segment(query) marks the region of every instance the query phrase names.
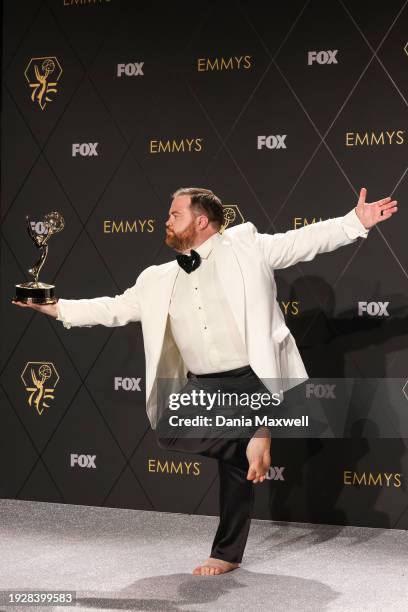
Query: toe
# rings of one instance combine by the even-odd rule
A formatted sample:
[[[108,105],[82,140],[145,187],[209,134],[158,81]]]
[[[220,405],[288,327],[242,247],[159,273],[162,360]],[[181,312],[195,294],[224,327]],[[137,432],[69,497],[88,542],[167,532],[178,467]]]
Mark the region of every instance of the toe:
[[[247,475],[247,479],[249,480],[253,480],[256,476],[256,472],[255,468],[254,468],[250,466]]]
[[[264,473],[264,472],[258,469],[256,472],[255,479],[252,481],[255,483],[262,482],[261,478],[263,477]]]
[[[212,565],[207,565],[203,564],[203,565],[198,566],[192,571],[193,575],[203,575],[207,576],[211,575],[212,576],[222,574],[223,572],[222,568],[219,567],[211,564]]]

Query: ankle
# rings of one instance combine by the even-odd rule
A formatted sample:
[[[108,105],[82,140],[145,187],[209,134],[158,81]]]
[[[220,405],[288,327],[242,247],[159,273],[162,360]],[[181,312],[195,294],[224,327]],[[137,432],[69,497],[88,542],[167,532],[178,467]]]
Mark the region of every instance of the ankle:
[[[221,559],[217,557],[210,556],[208,559],[210,561],[214,561],[218,562],[222,564],[226,564],[236,566],[240,565],[239,564],[238,562],[233,562],[222,559]]]
[[[255,432],[252,438],[266,438],[270,439],[271,437],[271,433],[268,427],[264,426],[260,426]]]

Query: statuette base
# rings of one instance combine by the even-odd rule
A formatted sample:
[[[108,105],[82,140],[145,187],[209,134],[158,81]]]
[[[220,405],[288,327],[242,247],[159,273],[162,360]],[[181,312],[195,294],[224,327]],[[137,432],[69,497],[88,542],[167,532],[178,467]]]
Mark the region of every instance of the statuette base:
[[[27,282],[15,285],[15,295],[14,300],[28,304],[32,303],[39,304],[53,304],[57,302],[57,299],[55,295],[55,285],[52,285],[40,282]]]

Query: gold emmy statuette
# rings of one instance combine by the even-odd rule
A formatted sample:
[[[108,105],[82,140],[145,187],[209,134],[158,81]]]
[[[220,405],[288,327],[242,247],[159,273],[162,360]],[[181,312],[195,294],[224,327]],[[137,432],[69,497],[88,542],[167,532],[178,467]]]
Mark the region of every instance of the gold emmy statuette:
[[[26,215],[26,227],[29,235],[35,245],[40,251],[40,257],[36,264],[28,271],[34,280],[32,281],[15,285],[16,291],[14,300],[25,303],[48,304],[56,303],[57,299],[54,292],[55,286],[37,281],[39,273],[45,262],[48,252],[48,245],[47,243],[51,235],[61,232],[65,225],[64,219],[60,213],[56,212],[52,212],[45,215],[43,224],[47,232],[41,235],[34,232],[31,226],[30,219]]]

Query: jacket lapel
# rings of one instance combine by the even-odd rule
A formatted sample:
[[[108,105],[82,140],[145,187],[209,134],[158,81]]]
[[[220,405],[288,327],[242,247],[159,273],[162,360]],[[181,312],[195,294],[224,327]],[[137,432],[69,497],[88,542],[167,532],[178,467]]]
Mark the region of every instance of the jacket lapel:
[[[161,270],[157,279],[157,284],[156,288],[157,294],[157,306],[158,310],[157,327],[157,346],[161,349],[163,342],[166,326],[170,303],[175,281],[180,270],[178,262],[174,261]],[[153,304],[151,308],[155,308]]]

